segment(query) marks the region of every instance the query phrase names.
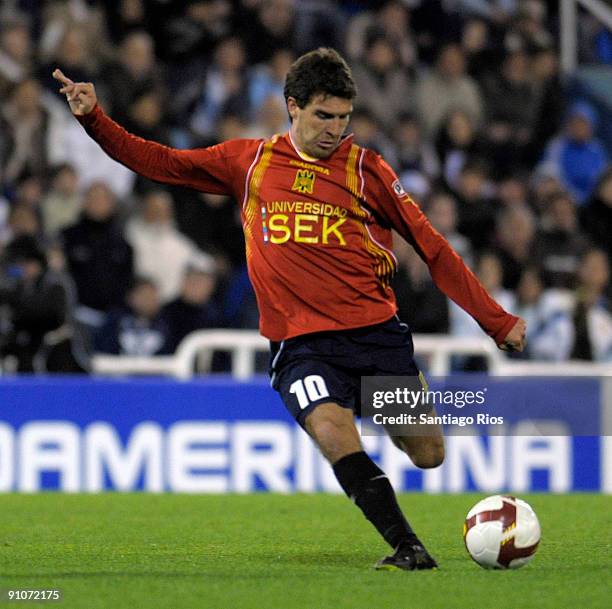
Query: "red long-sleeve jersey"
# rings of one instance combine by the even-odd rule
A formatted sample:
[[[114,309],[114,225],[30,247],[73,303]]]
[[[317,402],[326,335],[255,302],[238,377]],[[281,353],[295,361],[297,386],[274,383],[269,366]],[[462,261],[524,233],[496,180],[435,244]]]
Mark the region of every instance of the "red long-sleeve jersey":
[[[351,136],[345,138],[328,159],[311,159],[298,152],[289,133],[266,140],[232,140],[205,149],[177,150],[131,135],[107,116],[97,105],[91,113],[78,118],[86,130],[110,156],[145,177],[164,183],[186,186],[205,192],[230,195],[240,202],[249,275],[255,290],[260,312],[260,331],[267,338],[277,341],[312,332],[357,328],[383,322],[396,312],[396,300],[388,281],[398,266],[392,251],[392,228],[411,243],[428,267],[437,286],[478,321],[481,327],[500,344],[518,319],[501,308],[489,295],[444,238],[433,228],[416,203],[404,192],[396,175],[380,156],[353,143]]]

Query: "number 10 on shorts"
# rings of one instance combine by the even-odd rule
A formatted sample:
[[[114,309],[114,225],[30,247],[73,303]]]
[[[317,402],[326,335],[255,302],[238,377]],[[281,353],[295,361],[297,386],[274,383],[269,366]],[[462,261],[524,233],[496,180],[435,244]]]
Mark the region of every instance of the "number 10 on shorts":
[[[295,381],[290,387],[290,393],[295,394],[301,409],[305,408],[311,403],[323,398],[329,397],[329,392],[323,378],[319,375],[310,375],[302,379]]]

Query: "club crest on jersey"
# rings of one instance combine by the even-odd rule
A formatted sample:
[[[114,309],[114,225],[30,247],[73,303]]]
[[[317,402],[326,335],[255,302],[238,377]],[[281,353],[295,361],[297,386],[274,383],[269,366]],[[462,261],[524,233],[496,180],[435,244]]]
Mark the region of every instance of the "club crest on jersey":
[[[402,185],[399,180],[400,179],[396,179],[392,184],[392,188],[396,195],[401,198],[402,197],[406,197],[407,195]]]
[[[292,188],[293,191],[299,192],[303,194],[312,194],[314,189],[315,173],[311,171],[305,169],[297,170],[294,182]]]

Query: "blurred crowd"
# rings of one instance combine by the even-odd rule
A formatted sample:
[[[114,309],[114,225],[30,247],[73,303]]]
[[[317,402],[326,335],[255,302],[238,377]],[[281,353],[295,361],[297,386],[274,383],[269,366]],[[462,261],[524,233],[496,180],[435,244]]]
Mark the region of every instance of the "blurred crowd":
[[[0,14],[0,352],[5,368],[23,371],[87,371],[91,352],[137,355],[171,354],[186,335],[199,328],[257,328],[258,314],[246,271],[237,205],[232,199],[151,183],[106,157],[71,115],[50,74],[56,66],[75,81],[94,81],[103,110],[134,134],[179,148],[206,146],[228,139],[265,137],[289,129],[282,89],[286,70],[298,55],[319,46],[332,46],[345,53],[359,89],[350,128],[358,143],[380,152],[400,176],[403,184],[501,305],[528,321],[528,351],[519,357],[553,361],[572,359],[612,362],[612,324],[609,282],[612,226],[611,143],[598,140],[598,124],[607,118],[585,99],[569,99],[559,72],[558,2],[539,0],[397,0],[373,2],[353,0],[116,0],[4,0]],[[400,313],[414,331],[480,337],[478,325],[436,289],[422,261],[400,238],[395,246],[400,265],[395,284]],[[580,60],[612,65],[612,34],[585,15],[580,16]]]

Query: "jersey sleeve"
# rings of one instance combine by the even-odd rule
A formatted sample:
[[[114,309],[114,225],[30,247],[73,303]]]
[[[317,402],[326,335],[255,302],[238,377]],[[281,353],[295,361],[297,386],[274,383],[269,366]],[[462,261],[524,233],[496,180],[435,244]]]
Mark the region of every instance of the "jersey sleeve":
[[[434,229],[417,204],[405,193],[397,176],[388,164],[379,155],[367,150],[364,166],[364,196],[369,207],[374,213],[410,243],[427,265],[434,281],[438,288],[473,317],[485,332],[494,339],[497,344],[501,344],[519,318],[506,312],[487,292],[476,277],[442,235]]]
[[[213,194],[234,195],[239,181],[230,159],[237,157],[244,148],[244,140],[233,140],[210,147],[190,150],[179,150],[138,137],[128,132],[104,113],[97,104],[89,114],[76,117],[89,135],[94,139],[109,156],[135,172],[152,180],[168,184],[185,186]]]

